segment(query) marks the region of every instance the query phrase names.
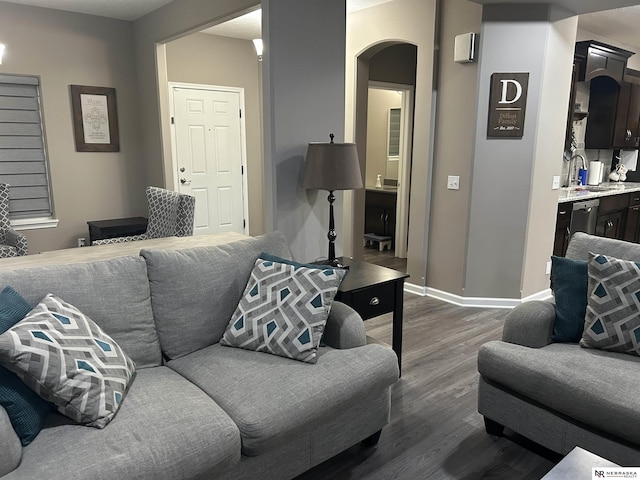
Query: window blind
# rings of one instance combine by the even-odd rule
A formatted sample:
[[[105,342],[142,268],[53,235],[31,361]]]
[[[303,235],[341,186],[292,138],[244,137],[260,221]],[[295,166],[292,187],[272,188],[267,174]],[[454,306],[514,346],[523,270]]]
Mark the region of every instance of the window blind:
[[[52,209],[41,113],[39,78],[33,76],[11,75],[0,74],[0,182],[10,184],[10,218],[15,219],[52,217]]]
[[[389,111],[388,140],[388,157],[397,157],[400,153],[400,138],[401,116],[401,108],[391,108]]]

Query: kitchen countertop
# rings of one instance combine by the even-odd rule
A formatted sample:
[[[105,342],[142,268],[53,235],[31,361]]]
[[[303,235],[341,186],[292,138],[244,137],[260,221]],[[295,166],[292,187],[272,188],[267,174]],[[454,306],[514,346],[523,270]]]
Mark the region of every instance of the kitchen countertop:
[[[640,191],[640,183],[628,182],[604,182],[597,186],[565,187],[561,187],[558,203],[572,202],[578,200],[585,200],[590,199],[625,193]]]

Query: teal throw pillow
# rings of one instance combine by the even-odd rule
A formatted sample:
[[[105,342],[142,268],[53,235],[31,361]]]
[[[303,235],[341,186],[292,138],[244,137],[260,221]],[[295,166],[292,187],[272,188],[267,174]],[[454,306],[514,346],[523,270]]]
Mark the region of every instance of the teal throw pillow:
[[[553,342],[578,342],[582,336],[584,326],[587,303],[587,287],[588,281],[587,262],[563,257],[552,256],[552,288],[555,299],[556,315],[552,336]]]
[[[588,265],[589,285],[588,289],[589,293],[584,332],[579,344],[584,347],[631,354],[640,356],[640,263],[631,261],[622,260],[607,256],[589,253],[590,259]]]
[[[6,410],[11,423],[23,446],[28,445],[39,433],[47,415],[51,412],[51,406],[23,383],[15,374],[0,366],[0,405]],[[12,287],[7,286],[0,293],[0,334],[4,333],[27,315],[32,309],[31,305],[17,292]]]
[[[255,351],[268,353],[309,363],[317,363],[317,351],[333,301],[346,270],[320,265],[303,264],[262,253],[255,263],[243,294],[220,342],[223,345],[237,347]]]
[[[135,371],[134,363],[109,335],[75,307],[49,293],[28,315],[0,336],[0,364],[17,374],[20,379],[41,397],[55,405],[58,411],[79,423],[98,428],[102,428],[110,422],[118,410],[133,379]]]

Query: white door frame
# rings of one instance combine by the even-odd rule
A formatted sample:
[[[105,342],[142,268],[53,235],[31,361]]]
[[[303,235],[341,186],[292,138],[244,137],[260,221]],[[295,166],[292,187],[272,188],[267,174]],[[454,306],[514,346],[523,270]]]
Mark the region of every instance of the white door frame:
[[[246,234],[249,230],[249,226],[250,222],[248,204],[248,184],[247,179],[248,173],[247,169],[246,146],[245,113],[244,96],[244,88],[240,87],[219,86],[213,85],[176,82],[168,82],[169,94],[169,107],[170,117],[174,118],[174,88],[181,88],[198,90],[230,92],[239,94],[239,103],[242,114],[240,118],[241,154],[241,163],[243,171],[242,180],[243,213],[245,221],[243,233]],[[173,188],[176,192],[180,190],[177,154],[176,136],[174,123],[170,121],[172,169],[174,181]]]
[[[409,221],[409,206],[411,159],[413,127],[414,89],[411,85],[369,81],[368,88],[398,91],[402,92],[402,103],[401,130],[403,134],[400,140],[400,157],[399,161],[397,202],[396,209],[396,229],[394,241],[395,247],[395,257],[406,258],[408,254],[407,250]]]

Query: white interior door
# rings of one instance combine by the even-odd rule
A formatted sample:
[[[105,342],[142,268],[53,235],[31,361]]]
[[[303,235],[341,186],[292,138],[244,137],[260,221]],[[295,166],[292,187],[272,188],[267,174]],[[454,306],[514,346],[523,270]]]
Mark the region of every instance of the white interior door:
[[[172,86],[173,103],[174,151],[177,169],[178,187],[180,192],[192,195],[196,198],[194,234],[202,234],[226,232],[245,233],[243,163],[243,138],[241,124],[241,103],[240,92]]]

